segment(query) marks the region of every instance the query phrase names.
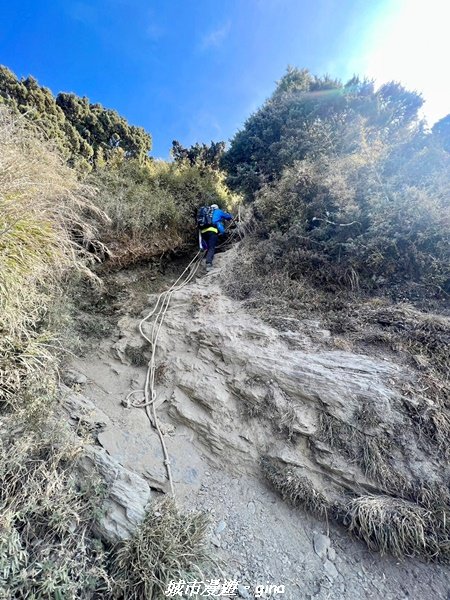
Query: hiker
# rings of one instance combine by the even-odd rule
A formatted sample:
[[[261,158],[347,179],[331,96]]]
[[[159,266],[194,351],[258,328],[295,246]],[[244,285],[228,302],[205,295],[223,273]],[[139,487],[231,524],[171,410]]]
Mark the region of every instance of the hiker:
[[[201,236],[201,247],[207,251],[206,256],[206,270],[209,271],[211,269],[214,257],[216,247],[219,235],[225,234],[225,226],[223,222],[225,220],[232,220],[232,215],[221,210],[217,204],[213,204],[209,207],[201,207],[198,212],[197,219]]]

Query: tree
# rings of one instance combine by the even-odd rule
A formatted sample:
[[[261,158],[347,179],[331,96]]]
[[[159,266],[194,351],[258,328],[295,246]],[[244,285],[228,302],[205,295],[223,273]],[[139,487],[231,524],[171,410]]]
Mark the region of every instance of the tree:
[[[433,126],[432,131],[435,137],[446,151],[450,153],[450,114],[449,114],[440,120]]]
[[[359,118],[365,121],[365,133],[370,137],[374,131],[378,137],[381,130],[386,139],[391,139],[395,135],[401,137],[415,120],[423,99],[419,94],[405,90],[400,84],[394,82],[386,84],[376,92],[372,81],[354,77],[345,85],[327,76],[321,78],[311,75],[308,70],[289,67],[286,73],[281,79],[272,95],[246,122],[243,129],[236,134],[222,160],[222,165],[228,173],[228,183],[232,188],[243,192],[250,201],[261,186],[279,180],[284,169],[298,160],[325,155],[337,155],[354,150],[358,135],[355,126]]]
[[[210,145],[197,143],[186,149],[181,143],[175,140],[172,143],[171,154],[176,162],[181,163],[185,161],[192,166],[196,165],[200,167],[208,167],[216,170],[220,170],[220,163],[225,151],[225,141],[215,142],[211,141]]]
[[[132,126],[114,110],[106,109],[100,104],[90,104],[86,97],[81,98],[73,94],[59,93],[56,98],[56,103],[62,110],[66,117],[79,133],[93,147],[95,157],[101,148],[107,158],[109,151],[118,147],[122,148],[127,158],[136,158],[143,161],[151,149],[151,136],[143,128]]]
[[[143,128],[132,126],[114,110],[106,109],[101,104],[91,104],[87,97],[79,97],[74,94],[60,93],[55,99],[50,90],[39,85],[32,76],[20,80],[6,67],[0,66],[0,101],[11,107],[13,111],[24,115],[29,128],[42,137],[52,140],[71,166],[87,171],[94,165],[100,164],[111,159],[119,147],[126,158],[135,158],[141,161],[145,161],[151,148],[151,136]]]

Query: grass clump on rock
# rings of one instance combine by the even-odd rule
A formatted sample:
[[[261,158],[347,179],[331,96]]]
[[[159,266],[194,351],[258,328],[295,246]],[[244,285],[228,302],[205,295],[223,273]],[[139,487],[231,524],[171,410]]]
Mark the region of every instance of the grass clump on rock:
[[[301,474],[298,468],[265,457],[261,462],[264,475],[283,499],[293,505],[319,517],[329,517],[346,527],[348,531],[367,544],[370,549],[378,551],[382,554],[389,553],[399,558],[420,556],[428,560],[436,560],[448,562],[450,558],[450,510],[448,502],[448,492],[441,487],[423,482],[411,487],[408,492],[411,499],[378,494],[362,495],[349,499],[342,495],[331,501],[326,498],[324,494],[315,488],[310,480]]]
[[[158,600],[165,597],[164,593],[170,581],[186,580],[189,576],[201,574],[200,567],[208,562],[208,552],[205,544],[208,521],[204,514],[181,513],[173,500],[167,499],[152,506],[141,525],[131,539],[124,541],[116,552],[113,559],[112,574],[114,581],[114,597],[125,600]]]
[[[306,477],[299,474],[295,468],[287,465],[283,465],[264,457],[261,462],[263,473],[276,490],[281,494],[282,498],[294,506],[304,508],[309,512],[318,516],[322,516],[326,515],[330,505],[325,496],[319,490],[315,489],[311,481]]]
[[[447,561],[450,557],[450,514],[448,510],[435,510],[422,507],[402,499],[385,496],[363,496],[352,500],[347,504],[344,522],[350,531],[365,542],[370,549],[377,550],[383,553],[390,553],[397,557],[408,556],[420,556],[430,559],[438,559]]]

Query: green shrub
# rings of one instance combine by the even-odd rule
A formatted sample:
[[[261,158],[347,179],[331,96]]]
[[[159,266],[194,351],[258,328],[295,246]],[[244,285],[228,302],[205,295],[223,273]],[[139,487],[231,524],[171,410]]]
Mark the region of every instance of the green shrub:
[[[196,242],[195,217],[196,210],[202,203],[217,202],[224,207],[235,201],[224,184],[224,175],[219,171],[207,167],[192,165],[187,161],[168,163],[161,161],[150,161],[142,164],[134,160],[123,160],[98,170],[90,176],[90,181],[98,190],[95,200],[96,205],[111,217],[111,222],[101,229],[101,237],[112,252],[112,263],[122,266],[172,250],[181,249],[185,244]]]
[[[259,239],[263,239],[257,254],[262,271],[274,267],[292,281],[306,276],[310,282],[333,292],[344,289],[389,292],[394,298],[447,297],[450,291],[450,228],[448,202],[450,191],[450,156],[441,140],[446,124],[431,133],[417,115],[423,101],[417,93],[406,90],[398,83],[386,83],[376,90],[372,82],[355,78],[344,85],[337,81],[313,76],[308,71],[290,68],[280,81],[271,97],[247,121],[243,129],[237,133],[221,162],[227,170],[229,185],[245,194],[252,203]]]
[[[19,79],[7,68],[0,64],[0,104],[5,104],[17,115],[22,114],[28,130],[46,140],[51,140],[61,154],[71,166],[82,172],[87,172],[96,166],[114,158],[118,150],[128,157],[135,157],[142,161],[146,159],[152,143],[151,136],[143,128],[130,125],[127,121],[114,110],[107,109],[97,103],[91,104],[88,98],[62,92],[55,98],[50,90],[42,86],[31,76]]]
[[[414,129],[418,112],[424,100],[417,93],[406,90],[397,82],[386,83],[376,90],[373,81],[356,77],[344,84],[327,76],[321,77],[314,76],[307,70],[290,67],[278,83],[273,95],[254,113],[248,118],[243,128],[233,138],[229,149],[221,161],[228,174],[227,180],[232,189],[240,191],[249,200],[253,200],[256,192],[264,186],[278,180],[286,167],[291,167],[295,161],[353,153],[358,143],[358,121],[362,119],[367,126],[369,134],[374,132],[382,137],[383,142],[401,141],[405,133]]]
[[[446,192],[449,185],[450,156],[440,156],[446,170],[434,169],[442,177],[447,172],[447,181],[441,183],[440,190],[434,185],[411,186],[408,179],[402,182],[385,178],[382,171],[389,169],[392,158],[384,147],[375,145],[363,148],[357,153],[340,157],[304,160],[285,170],[279,182],[262,189],[254,203],[255,217],[259,224],[259,235],[267,240],[262,244],[268,255],[276,255],[278,266],[293,280],[305,274],[312,281],[332,289],[343,287],[361,288],[367,290],[381,289],[395,292],[420,295],[420,286],[427,295],[444,296],[450,292],[450,229]]]

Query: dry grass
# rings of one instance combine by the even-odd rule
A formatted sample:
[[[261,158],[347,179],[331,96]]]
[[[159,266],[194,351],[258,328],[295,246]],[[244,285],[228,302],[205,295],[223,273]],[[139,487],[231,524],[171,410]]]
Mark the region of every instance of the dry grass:
[[[4,108],[0,107],[0,370],[0,402],[18,404],[19,397],[29,383],[35,383],[43,373],[52,370],[52,358],[48,348],[54,334],[44,325],[49,322],[49,311],[60,283],[69,269],[86,270],[82,261],[83,247],[71,240],[70,231],[76,229],[86,244],[93,236],[93,232],[80,215],[90,207],[88,200],[92,191],[78,183],[75,173],[64,165],[60,157],[41,142],[32,138],[23,128],[19,117],[14,117]]]
[[[123,542],[115,554],[113,561],[112,574],[115,581],[114,597],[126,600],[159,600],[165,597],[164,593],[169,581],[187,580],[191,576],[202,579],[201,566],[209,562],[206,544],[206,536],[208,521],[203,514],[181,514],[173,500],[168,499],[151,507],[144,521],[130,540]]]
[[[22,430],[12,438],[1,442],[0,465],[0,588],[3,594],[1,598],[36,598],[52,600],[56,598],[89,598],[94,590],[106,585],[107,577],[104,567],[104,556],[101,546],[89,538],[93,515],[99,503],[99,497],[92,486],[90,490],[81,491],[77,486],[74,476],[73,465],[81,449],[57,431],[36,434]]]
[[[216,170],[178,162],[170,163],[158,160],[148,161],[142,164],[134,160],[125,160],[115,166],[111,165],[92,173],[89,180],[99,189],[94,202],[112,218],[108,227],[101,228],[101,237],[110,250],[109,258],[104,265],[104,269],[124,268],[136,263],[143,262],[167,252],[190,249],[196,244],[195,215],[198,207],[214,198],[221,206],[230,206],[237,201],[237,197],[232,195],[224,184],[224,175]]]
[[[330,504],[322,493],[315,489],[311,481],[306,477],[300,474],[297,469],[288,466],[267,458],[263,458],[261,462],[262,470],[265,476],[275,489],[279,492],[283,499],[287,501],[294,506],[303,508],[309,512],[318,516],[325,516],[330,508]]]
[[[280,434],[289,441],[293,441],[296,435],[295,429],[298,419],[295,405],[292,399],[284,395],[280,389],[277,390],[277,396],[283,396],[283,402],[279,402],[280,398],[275,398],[275,390],[258,376],[254,376],[247,379],[243,385],[236,385],[234,392],[240,397],[240,404],[243,410],[244,417],[250,419],[257,418],[267,421],[275,432]]]
[[[384,496],[363,496],[352,500],[348,503],[346,511],[345,522],[351,532],[364,541],[372,549],[384,553],[388,552],[398,557],[407,556],[420,556],[430,559],[439,559],[447,561],[450,557],[450,513],[446,510],[424,508],[401,499]]]
[[[352,309],[344,319],[350,320],[355,331],[350,334],[355,341],[380,345],[402,357],[415,374],[415,384],[404,384],[402,390],[405,395],[413,399],[413,403],[407,404],[410,422],[423,446],[430,452],[446,459],[449,455],[450,419],[449,403],[450,399],[450,356],[448,350],[450,343],[450,320],[446,316],[430,313],[425,313],[409,305],[393,305],[378,301],[370,301]]]
[[[409,498],[421,506],[431,510],[439,510],[450,511],[450,490],[448,485],[434,481],[417,481],[410,486],[409,491]]]
[[[319,417],[319,424],[318,439],[327,444],[330,448],[339,453],[350,462],[358,465],[366,477],[375,482],[386,492],[395,494],[402,493],[408,488],[408,483],[404,475],[395,468],[395,463],[392,452],[394,441],[384,430],[375,430],[375,426],[380,422],[373,412],[367,412],[368,408],[363,406],[354,419],[358,426],[343,422],[326,412],[322,412]],[[368,422],[372,423],[374,433],[370,433]]]
[[[99,267],[99,272],[113,271],[127,268],[140,263],[145,263],[156,257],[180,248],[185,244],[185,240],[175,231],[170,232],[166,231],[156,231],[150,237],[148,232],[136,232],[131,235],[123,232],[107,231],[103,234],[109,251],[107,260]]]
[[[148,364],[149,360],[148,354],[146,357],[146,346],[135,346],[127,345],[125,349],[125,355],[132,365],[137,366],[144,366]]]
[[[444,316],[431,313],[424,313],[409,305],[399,304],[369,308],[365,315],[367,321],[380,324],[384,328],[388,328],[389,332],[398,334],[408,344],[411,354],[418,350],[435,361],[435,367],[443,373],[447,373],[450,365],[450,359],[447,351],[450,340],[450,333],[449,320]]]

